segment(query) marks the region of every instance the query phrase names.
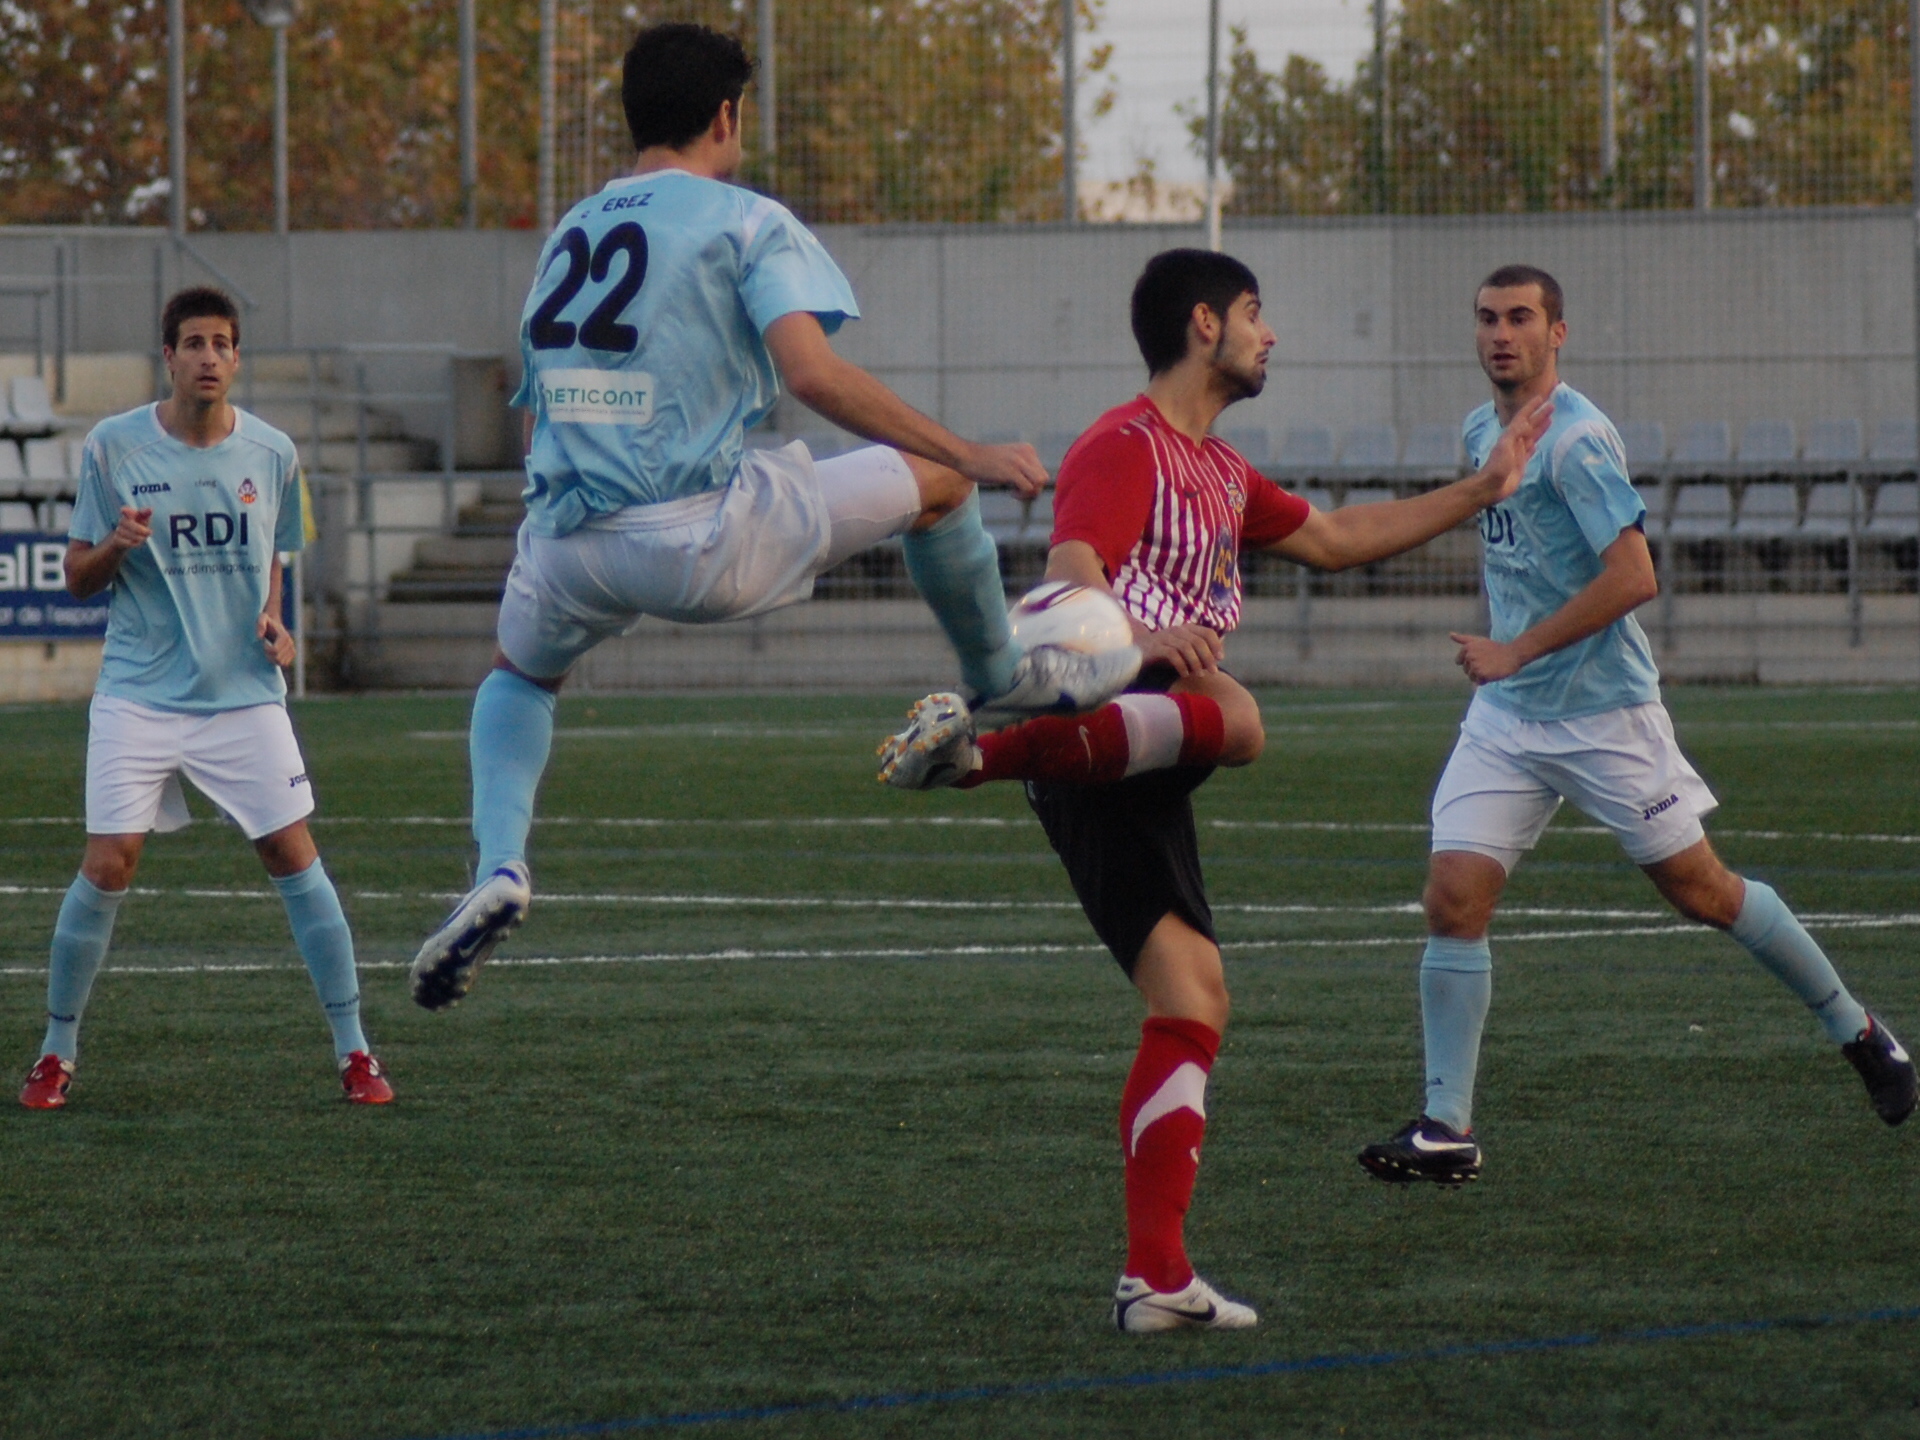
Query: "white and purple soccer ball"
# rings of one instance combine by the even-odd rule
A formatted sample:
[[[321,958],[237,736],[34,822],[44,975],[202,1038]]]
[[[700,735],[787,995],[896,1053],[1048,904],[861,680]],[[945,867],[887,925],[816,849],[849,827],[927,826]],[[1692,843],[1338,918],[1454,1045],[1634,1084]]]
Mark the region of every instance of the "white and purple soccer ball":
[[[1133,645],[1132,629],[1125,611],[1110,594],[1072,581],[1046,582],[1025,594],[1008,612],[1013,635],[1026,649],[1048,645],[1089,654],[1099,654]]]

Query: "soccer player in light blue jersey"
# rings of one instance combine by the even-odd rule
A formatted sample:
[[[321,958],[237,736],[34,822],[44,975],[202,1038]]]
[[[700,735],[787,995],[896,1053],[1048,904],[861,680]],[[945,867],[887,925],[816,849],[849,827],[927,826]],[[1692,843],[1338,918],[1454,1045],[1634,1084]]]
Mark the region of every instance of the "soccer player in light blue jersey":
[[[479,882],[421,948],[410,973],[415,1000],[437,1010],[466,994],[478,964],[525,915],[532,897],[526,850],[537,786],[548,759],[555,697],[569,668],[593,646],[650,616],[690,623],[743,619],[809,598],[817,575],[881,540],[900,535],[908,570],[956,650],[974,709],[1003,719],[1092,708],[1119,691],[1139,667],[1136,649],[1089,657],[1045,646],[1026,654],[1010,635],[996,548],[980,521],[974,483],[1005,485],[1031,497],[1048,478],[1030,445],[973,445],[913,409],[872,376],[834,353],[828,336],[860,313],[846,279],[817,240],[780,204],[729,183],[742,161],[740,102],[754,67],[737,40],[696,24],[662,24],[640,31],[624,60],[622,98],[637,155],[632,172],[572,207],[544,246],[522,319],[523,386],[514,401],[528,410],[526,517],[500,612],[495,667],[477,692],[469,730]],[[817,463],[801,444],[749,452],[742,433],[771,412],[783,382],[802,403],[875,445]]]
[[[1609,830],[1681,915],[1727,932],[1807,1005],[1864,1080],[1874,1109],[1889,1126],[1901,1123],[1916,1106],[1915,1066],[1890,1030],[1851,995],[1825,954],[1771,886],[1730,872],[1708,842],[1700,819],[1719,803],[1677,746],[1648,642],[1631,613],[1658,591],[1640,501],[1629,479],[1621,440],[1604,413],[1557,377],[1557,353],[1566,335],[1561,287],[1544,270],[1516,265],[1497,269],[1479,288],[1475,303],[1477,352],[1495,395],[1464,422],[1471,463],[1481,464],[1510,418],[1541,397],[1551,396],[1555,417],[1516,493],[1480,516],[1492,637],[1454,635],[1460,667],[1478,687],[1433,800],[1430,873],[1424,897],[1430,935],[1420,969],[1427,1074],[1424,1112],[1394,1136],[1361,1151],[1361,1165],[1383,1180],[1461,1183],[1478,1177],[1483,1157],[1471,1132],[1474,1073],[1492,984],[1488,928],[1509,874],[1566,798]]]
[[[281,899],[333,1036],[339,1079],[349,1102],[387,1104],[394,1094],[361,1029],[358,980],[349,926],[305,823],[313,808],[311,785],[286,709],[282,668],[294,659],[294,642],[279,618],[281,552],[300,550],[305,539],[298,458],[289,437],[227,403],[239,363],[239,312],[225,293],[201,286],[173,295],[162,314],[163,356],[172,386],[169,399],[102,421],[86,439],[65,567],[68,587],[79,599],[112,592],[102,666],[90,712],[86,782],[87,842],[81,867],[60,908],[50,952],[47,1035],[20,1097],[28,1109],[62,1108],[75,1071],[81,1017],[150,830],[171,831],[189,823],[178,777],[184,774],[239,825],[258,852]]]

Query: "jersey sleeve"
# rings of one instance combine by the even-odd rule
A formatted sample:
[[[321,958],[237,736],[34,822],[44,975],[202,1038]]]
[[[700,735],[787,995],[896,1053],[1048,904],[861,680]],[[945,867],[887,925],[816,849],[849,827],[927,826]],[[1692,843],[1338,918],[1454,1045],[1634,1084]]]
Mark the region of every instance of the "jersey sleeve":
[[[1056,481],[1052,545],[1076,540],[1089,544],[1099,556],[1110,579],[1145,532],[1153,501],[1154,477],[1152,457],[1145,441],[1118,430],[1110,430],[1075,445],[1062,462]]]
[[[69,539],[89,544],[97,544],[115,529],[119,520],[119,507],[108,479],[104,448],[96,437],[89,436],[83,448],[75,502],[68,531]]]
[[[1243,549],[1264,548],[1284,540],[1303,525],[1311,512],[1311,506],[1305,499],[1286,491],[1248,466],[1245,473],[1246,504],[1242,519],[1241,544]]]
[[[281,493],[274,534],[274,548],[276,552],[289,553],[304,549],[306,542],[306,516],[305,507],[306,488],[300,465],[296,457],[289,462],[286,480]]]
[[[1628,474],[1622,441],[1610,425],[1590,421],[1573,426],[1555,442],[1551,475],[1554,484],[1596,556],[1605,551],[1625,529],[1642,523],[1646,509]]]
[[[816,237],[785,209],[771,201],[757,199],[748,205],[740,290],[749,318],[761,334],[776,320],[791,312],[814,313],[827,333],[832,335],[846,320],[859,318],[859,309],[847,279]]]

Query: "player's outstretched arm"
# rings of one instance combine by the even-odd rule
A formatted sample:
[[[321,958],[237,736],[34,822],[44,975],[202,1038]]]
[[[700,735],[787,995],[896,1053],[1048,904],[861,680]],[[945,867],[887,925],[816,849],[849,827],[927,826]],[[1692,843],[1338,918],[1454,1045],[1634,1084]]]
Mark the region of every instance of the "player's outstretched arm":
[[[152,508],[123,507],[116,528],[98,543],[71,541],[64,562],[67,589],[78,599],[89,599],[111,587],[125,554],[150,540]]]
[[[1383,559],[1421,545],[1511,495],[1518,487],[1536,446],[1552,421],[1551,401],[1543,399],[1513,417],[1486,462],[1476,473],[1452,484],[1404,500],[1352,507],[1334,512],[1314,511],[1299,529],[1270,548],[1277,553],[1322,570],[1335,571]]]
[[[1448,637],[1460,647],[1455,661],[1475,684],[1488,684],[1511,676],[1530,662],[1601,631],[1658,594],[1658,582],[1645,535],[1637,526],[1623,530],[1601,555],[1603,571],[1556,612],[1507,643],[1456,633]]]
[[[785,385],[798,400],[833,423],[875,442],[945,465],[979,484],[1010,486],[1025,498],[1039,494],[1049,476],[1031,445],[983,445],[964,440],[906,403],[880,380],[835,353],[817,318],[809,312],[794,312],[776,319],[764,332],[765,342]]]

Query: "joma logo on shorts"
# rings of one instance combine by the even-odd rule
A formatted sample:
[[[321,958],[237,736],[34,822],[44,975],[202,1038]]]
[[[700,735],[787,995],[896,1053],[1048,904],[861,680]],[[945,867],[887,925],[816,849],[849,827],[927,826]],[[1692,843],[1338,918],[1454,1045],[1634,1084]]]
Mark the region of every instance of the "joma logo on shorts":
[[[1643,810],[1643,821],[1649,821],[1661,813],[1679,803],[1679,798],[1676,793]]]
[[[296,788],[304,784],[308,783],[308,776],[303,772],[290,778],[289,783],[289,788]]]

